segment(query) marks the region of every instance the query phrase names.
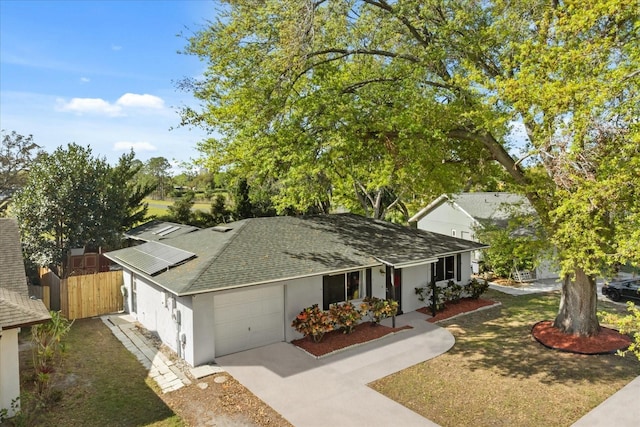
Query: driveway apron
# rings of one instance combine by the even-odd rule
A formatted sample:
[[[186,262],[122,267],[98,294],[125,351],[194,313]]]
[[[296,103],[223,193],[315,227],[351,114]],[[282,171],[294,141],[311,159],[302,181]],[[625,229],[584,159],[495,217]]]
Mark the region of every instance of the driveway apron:
[[[409,325],[413,328],[318,360],[289,343],[279,343],[218,358],[216,362],[253,393],[264,401],[295,426],[388,426],[392,425],[411,426],[438,426],[436,424],[366,386],[370,382],[437,356],[449,350],[455,343],[454,337],[445,329],[425,321],[425,316],[413,311],[397,318],[397,326]]]

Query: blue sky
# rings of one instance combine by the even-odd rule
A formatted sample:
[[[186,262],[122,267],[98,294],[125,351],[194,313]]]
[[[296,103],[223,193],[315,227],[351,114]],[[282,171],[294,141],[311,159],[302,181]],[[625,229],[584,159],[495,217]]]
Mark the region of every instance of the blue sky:
[[[206,66],[195,57],[177,54],[186,44],[186,38],[176,36],[180,33],[188,35],[214,18],[216,5],[210,0],[188,1],[93,1],[89,0],[65,1],[0,0],[0,127],[7,132],[15,131],[23,135],[32,134],[35,142],[49,152],[59,146],[74,142],[84,146],[90,145],[94,153],[113,163],[133,146],[137,158],[144,160],[161,155],[169,160],[185,161],[198,156],[195,145],[207,135],[198,129],[177,128],[180,120],[175,108],[196,103],[191,94],[178,91],[174,82],[184,77],[201,75]]]

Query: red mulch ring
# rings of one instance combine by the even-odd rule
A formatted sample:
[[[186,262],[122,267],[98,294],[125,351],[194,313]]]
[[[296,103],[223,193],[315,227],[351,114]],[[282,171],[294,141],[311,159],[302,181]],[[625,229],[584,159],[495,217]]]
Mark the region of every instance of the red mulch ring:
[[[373,322],[363,322],[355,327],[354,331],[350,334],[345,334],[340,330],[336,330],[326,333],[321,342],[317,343],[309,336],[292,341],[293,344],[300,348],[317,357],[320,357],[336,351],[344,349],[351,346],[371,341],[396,332],[406,329],[412,329],[412,327],[407,325],[402,327],[394,328],[381,325],[373,326]]]
[[[427,321],[433,323],[447,319],[463,313],[471,312],[480,308],[483,307],[499,304],[496,301],[479,298],[480,299],[464,298],[454,303],[448,302],[444,309],[436,313],[436,316],[428,318]],[[431,307],[421,307],[417,311],[430,316],[431,316]]]
[[[614,353],[618,350],[626,349],[632,342],[628,336],[622,334],[615,330],[603,327],[598,335],[590,337],[585,337],[563,333],[558,329],[553,326],[553,321],[542,321],[535,324],[532,329],[532,336],[539,342],[546,347],[566,352],[589,355],[609,354]]]

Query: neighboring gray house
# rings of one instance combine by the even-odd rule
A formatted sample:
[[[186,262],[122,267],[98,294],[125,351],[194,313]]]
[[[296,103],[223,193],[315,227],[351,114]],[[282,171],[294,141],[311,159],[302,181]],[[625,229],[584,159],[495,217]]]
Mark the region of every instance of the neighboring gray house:
[[[50,314],[42,301],[29,298],[27,283],[17,222],[11,219],[0,218],[0,409],[7,409],[9,417],[15,415],[11,404],[20,394],[19,355],[18,334],[21,328],[44,322],[50,319]]]
[[[525,197],[517,194],[502,192],[476,192],[474,193],[463,193],[452,196],[444,194],[440,196],[409,219],[409,223],[415,228],[473,241],[478,241],[475,235],[476,230],[490,224],[501,226],[506,226],[510,218],[515,212],[528,213],[535,213],[533,208]],[[540,279],[558,277],[557,271],[552,267],[550,262],[544,262],[536,269],[535,278]],[[482,259],[481,251],[475,251],[471,259],[473,272],[478,274],[478,262]]]
[[[281,341],[289,342],[301,336],[289,325],[301,310],[314,304],[328,309],[329,304],[372,296],[383,298],[394,295],[403,311],[412,311],[424,305],[417,298],[414,288],[426,285],[433,279],[440,281],[452,280],[464,284],[470,280],[470,252],[486,246],[472,242],[349,214],[296,217],[275,217],[246,219],[221,226],[197,230],[160,241],[149,241],[143,244],[107,253],[107,257],[122,266],[124,274],[125,309],[148,329],[157,333],[163,342],[193,366],[211,362],[216,357]]]

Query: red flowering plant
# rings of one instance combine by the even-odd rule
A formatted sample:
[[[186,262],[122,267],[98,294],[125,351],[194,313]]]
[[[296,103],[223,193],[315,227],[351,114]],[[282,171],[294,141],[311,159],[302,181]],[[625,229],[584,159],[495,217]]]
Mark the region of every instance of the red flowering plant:
[[[352,333],[355,327],[363,317],[362,311],[352,303],[348,301],[344,303],[331,305],[329,313],[337,325],[343,329],[343,333],[347,334]]]
[[[314,342],[319,343],[322,339],[325,333],[332,331],[334,328],[334,321],[328,312],[319,309],[318,304],[314,304],[313,306],[306,308],[300,312],[292,322],[291,326],[306,337],[307,336],[311,336]]]

